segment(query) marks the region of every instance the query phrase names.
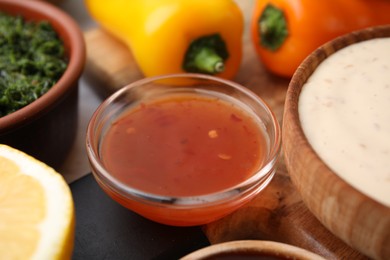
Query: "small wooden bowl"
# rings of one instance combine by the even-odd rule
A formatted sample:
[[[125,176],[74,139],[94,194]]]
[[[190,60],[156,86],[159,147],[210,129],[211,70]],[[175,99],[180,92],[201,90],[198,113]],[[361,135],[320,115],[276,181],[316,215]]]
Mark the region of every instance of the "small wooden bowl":
[[[183,257],[181,260],[205,260],[218,259],[222,260],[224,259],[228,260],[235,259],[262,259],[266,260],[289,259],[312,260],[325,260],[322,257],[309,251],[290,245],[272,241],[250,240],[241,240],[237,241],[226,242],[209,246],[198,250]]]
[[[286,164],[293,183],[297,188],[310,211],[332,232],[352,247],[365,254],[376,259],[390,259],[390,208],[371,199],[354,188],[332,172],[319,157],[308,142],[301,127],[298,111],[298,103],[302,87],[321,62],[333,53],[342,48],[354,43],[375,38],[390,37],[390,26],[381,26],[351,33],[333,40],[325,44],[312,53],[299,67],[292,78],[286,96],[283,124],[283,133],[282,138]]]

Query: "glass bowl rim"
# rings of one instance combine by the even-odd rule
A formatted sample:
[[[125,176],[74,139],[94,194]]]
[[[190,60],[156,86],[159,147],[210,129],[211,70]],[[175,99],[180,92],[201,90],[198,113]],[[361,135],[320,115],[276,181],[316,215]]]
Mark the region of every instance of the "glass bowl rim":
[[[194,73],[180,73],[176,74],[171,74],[148,77],[138,80],[126,85],[112,94],[105,100],[101,103],[93,114],[87,128],[86,147],[87,153],[92,169],[93,175],[105,186],[127,198],[137,199],[151,203],[166,204],[174,204],[181,207],[206,206],[223,201],[228,201],[238,196],[259,186],[264,188],[270,181],[274,174],[276,163],[280,155],[281,145],[281,131],[279,123],[274,113],[263,99],[252,91],[235,82],[214,76]],[[143,191],[125,184],[110,174],[105,168],[100,160],[98,153],[94,148],[94,130],[97,118],[111,102],[133,87],[145,84],[150,82],[172,78],[193,78],[207,80],[227,85],[249,97],[261,106],[271,119],[273,131],[275,136],[274,143],[270,145],[269,153],[265,161],[257,171],[249,178],[231,187],[215,192],[202,195],[186,196],[173,196],[161,195]]]

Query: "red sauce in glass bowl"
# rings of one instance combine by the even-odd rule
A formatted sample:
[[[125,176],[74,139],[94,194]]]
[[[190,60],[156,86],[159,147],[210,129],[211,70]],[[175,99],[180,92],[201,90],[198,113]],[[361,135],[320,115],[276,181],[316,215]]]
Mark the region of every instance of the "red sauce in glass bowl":
[[[140,105],[125,112],[118,119],[113,122],[104,139],[101,150],[103,163],[113,176],[122,182],[134,188],[151,193],[166,196],[192,196],[206,194],[226,189],[240,183],[255,173],[262,163],[267,152],[267,144],[263,131],[258,122],[251,115],[235,105],[217,98],[202,97],[198,95],[187,94],[160,98]]]
[[[143,79],[123,87],[104,101],[95,112],[88,125],[86,143],[87,153],[95,179],[104,191],[113,199],[125,207],[151,220],[165,224],[179,226],[190,226],[206,224],[223,217],[247,203],[270,183],[275,173],[280,149],[280,129],[277,119],[264,101],[249,90],[233,82],[206,75],[187,74],[166,75]]]

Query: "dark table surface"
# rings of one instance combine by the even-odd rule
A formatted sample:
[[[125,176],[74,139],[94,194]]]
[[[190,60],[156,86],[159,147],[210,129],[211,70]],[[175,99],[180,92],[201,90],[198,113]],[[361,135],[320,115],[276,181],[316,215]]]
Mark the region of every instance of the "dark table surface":
[[[76,213],[76,229],[74,250],[73,257],[74,260],[80,259],[85,260],[92,259],[96,260],[101,259],[177,259],[191,252],[209,245],[207,238],[203,233],[200,227],[175,227],[163,225],[150,221],[123,207],[106,195],[93,178],[92,174],[89,174],[84,177],[74,182],[70,185],[74,200]]]

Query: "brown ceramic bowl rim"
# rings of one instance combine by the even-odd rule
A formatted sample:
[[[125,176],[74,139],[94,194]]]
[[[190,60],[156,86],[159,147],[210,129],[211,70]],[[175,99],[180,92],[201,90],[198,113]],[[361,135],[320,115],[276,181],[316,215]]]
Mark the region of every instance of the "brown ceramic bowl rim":
[[[0,11],[8,12],[15,15],[19,14],[29,20],[48,20],[64,41],[65,47],[69,56],[69,61],[67,69],[55,85],[46,93],[37,100],[22,108],[6,116],[0,117],[0,135],[25,125],[44,114],[50,110],[67,96],[67,94],[77,87],[77,81],[83,70],[85,59],[85,44],[83,35],[77,23],[66,13],[52,4],[46,2],[34,0],[0,0]]]
[[[216,244],[203,248],[197,250],[181,258],[181,260],[211,259],[219,255],[223,255],[231,253],[253,253],[256,255],[257,253],[262,254],[265,256],[274,257],[279,257],[283,259],[319,260],[324,260],[324,258],[314,253],[298,247],[291,245],[273,241],[257,240],[236,240],[238,241],[233,241]]]

